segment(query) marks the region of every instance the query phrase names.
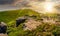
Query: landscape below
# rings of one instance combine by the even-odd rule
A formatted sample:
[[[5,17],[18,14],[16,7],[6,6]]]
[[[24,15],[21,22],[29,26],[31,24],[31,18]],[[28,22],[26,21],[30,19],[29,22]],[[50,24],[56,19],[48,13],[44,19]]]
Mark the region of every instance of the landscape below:
[[[8,36],[60,36],[60,19],[59,19],[60,17],[59,16],[60,16],[60,14],[49,14],[48,12],[47,14],[38,13],[30,9],[20,9],[20,10],[2,11],[2,12],[0,12],[0,21],[5,22],[7,25],[8,26],[7,32]],[[28,20],[28,22],[26,21],[25,22],[20,24],[18,27],[16,27],[16,21],[19,17],[25,17],[25,16],[29,18],[27,20]],[[28,29],[28,30],[24,30],[23,26],[24,27],[24,24],[26,25],[27,24],[29,25],[27,27],[31,28],[30,27],[33,27],[33,28],[36,27],[35,29],[32,29],[30,30]],[[37,26],[38,24],[39,26]],[[25,24],[25,23],[27,23]],[[31,26],[29,27],[29,26]],[[33,25],[33,26],[32,25]],[[36,25],[36,26],[35,25]]]

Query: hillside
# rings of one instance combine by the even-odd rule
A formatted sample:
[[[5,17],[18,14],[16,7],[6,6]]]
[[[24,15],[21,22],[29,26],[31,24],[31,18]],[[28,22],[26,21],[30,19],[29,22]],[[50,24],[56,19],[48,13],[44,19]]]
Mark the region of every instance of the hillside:
[[[3,11],[3,12],[0,12],[0,21],[2,21],[5,22],[7,25],[8,26],[7,33],[8,33],[8,36],[60,36],[60,26],[59,25],[60,25],[60,23],[57,23],[60,22],[57,16],[57,14],[41,14],[36,12],[30,9],[20,9],[20,10]],[[33,19],[30,19],[30,20],[28,19],[28,21],[27,22],[25,22],[27,26],[28,25],[27,27],[31,28],[32,27],[32,29],[37,26],[38,23],[38,27],[36,29],[30,31],[30,30],[26,30],[27,31],[23,30],[23,23],[20,24],[18,27],[15,27],[15,24],[16,24],[16,20],[18,17],[23,17],[27,15],[29,18],[33,18]],[[58,22],[56,22],[56,19],[58,19]],[[41,21],[41,25],[39,25]],[[59,24],[59,25],[56,25],[56,24]],[[38,22],[38,21],[40,21]],[[32,26],[32,25],[34,25]],[[31,27],[30,27],[31,26]],[[33,26],[34,26],[34,27]]]
[[[38,13],[36,13],[36,12],[29,9],[25,9],[21,10],[17,10],[7,11],[0,12],[0,21],[2,21],[7,23],[11,23],[19,17],[21,16],[28,15],[38,15]]]

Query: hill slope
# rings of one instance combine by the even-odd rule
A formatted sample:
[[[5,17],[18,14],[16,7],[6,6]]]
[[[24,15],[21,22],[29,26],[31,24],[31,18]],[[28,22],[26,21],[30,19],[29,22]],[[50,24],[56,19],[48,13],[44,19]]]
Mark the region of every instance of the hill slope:
[[[7,24],[11,23],[17,19],[18,17],[26,15],[37,15],[38,17],[38,13],[35,13],[37,12],[30,10],[32,9],[20,9],[22,10],[18,10],[6,11],[0,12],[0,21],[6,22]]]
[[[47,15],[42,15],[30,9],[21,9],[21,10],[3,11],[3,12],[0,12],[0,21],[3,21],[3,22],[7,23],[7,26],[9,26],[7,32],[8,33],[8,36],[60,36],[60,26],[57,26],[58,25],[52,24],[52,25],[49,25],[50,23],[44,23],[40,25],[39,27],[37,27],[35,30],[29,31],[28,29],[27,31],[24,31],[22,27],[23,27],[23,24],[20,24],[18,27],[14,27],[14,24],[16,23],[15,21],[16,21],[16,20],[18,17],[25,16],[25,15],[31,16],[34,15],[34,16],[37,16],[39,21],[39,20],[41,17],[46,17],[47,16],[49,17],[51,15],[53,17],[53,19],[55,19],[55,16],[57,16],[55,14],[53,16],[51,14],[47,14]],[[56,19],[58,19],[56,18]],[[41,15],[41,16],[40,15]],[[40,16],[40,17],[39,16]],[[36,18],[35,19],[36,19]],[[33,23],[33,22],[32,23]]]

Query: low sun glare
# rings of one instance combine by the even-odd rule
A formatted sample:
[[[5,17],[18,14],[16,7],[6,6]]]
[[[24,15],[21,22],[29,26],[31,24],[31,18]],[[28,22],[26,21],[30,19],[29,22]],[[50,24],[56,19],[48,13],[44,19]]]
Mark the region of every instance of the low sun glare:
[[[32,9],[39,12],[40,13],[54,13],[55,10],[54,5],[55,7],[55,3],[46,1],[41,3],[40,2],[36,2],[30,3]]]
[[[45,2],[44,5],[44,11],[48,13],[52,13],[54,9],[54,4],[51,2]]]

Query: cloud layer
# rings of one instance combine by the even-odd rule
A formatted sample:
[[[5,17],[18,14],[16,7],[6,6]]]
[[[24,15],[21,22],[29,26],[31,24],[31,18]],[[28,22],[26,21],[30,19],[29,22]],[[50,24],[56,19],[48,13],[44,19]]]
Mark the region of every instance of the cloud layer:
[[[9,6],[8,7],[6,6],[8,10],[8,7],[10,7],[12,9],[11,6],[13,6],[15,8],[15,5],[16,7],[21,8],[21,7],[29,7],[41,11],[39,10],[41,8],[42,9],[42,4],[40,3],[45,2],[46,0],[0,0],[0,5],[6,5],[9,4]],[[60,4],[60,0],[50,0],[52,2],[56,3],[56,4]],[[2,6],[2,7],[5,7],[5,6]],[[10,5],[11,3],[12,5]],[[0,6],[1,7],[1,6]],[[42,11],[42,10],[41,10]]]
[[[0,5],[5,4],[11,4],[16,0],[0,0]]]

